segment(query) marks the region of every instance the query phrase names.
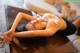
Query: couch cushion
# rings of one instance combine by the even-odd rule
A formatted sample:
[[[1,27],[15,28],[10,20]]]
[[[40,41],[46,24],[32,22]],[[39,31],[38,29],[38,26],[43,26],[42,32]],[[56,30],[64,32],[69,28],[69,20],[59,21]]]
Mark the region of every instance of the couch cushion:
[[[35,1],[31,0],[29,0],[24,3],[26,7],[27,6],[30,10],[40,13],[51,13],[61,16],[61,14],[57,12],[57,9],[51,5],[42,0],[33,0]],[[27,5],[26,6],[26,4],[27,4]]]

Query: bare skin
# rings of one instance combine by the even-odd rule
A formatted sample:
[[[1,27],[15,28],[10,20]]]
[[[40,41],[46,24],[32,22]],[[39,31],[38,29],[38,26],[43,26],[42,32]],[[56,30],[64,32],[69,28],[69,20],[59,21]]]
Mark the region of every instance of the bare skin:
[[[13,36],[18,37],[26,38],[24,37],[28,38],[26,37],[33,37],[46,36],[44,37],[51,36],[53,34],[54,34],[59,30],[64,30],[66,28],[66,24],[64,20],[61,18],[57,16],[55,16],[59,18],[59,22],[56,24],[53,22],[54,18],[50,18],[47,20],[47,24],[45,21],[41,21],[40,23],[36,22],[37,19],[29,15],[23,13],[19,13],[16,18],[11,28],[8,32],[5,33],[5,38],[7,43],[8,42],[12,39]],[[19,23],[22,19],[25,19],[30,21],[33,22],[31,20],[35,21],[37,24],[35,25],[36,27],[36,29],[40,29],[45,27],[45,30],[33,30],[21,32],[15,32],[15,30]],[[41,28],[41,26],[41,25],[45,25],[43,26]],[[63,25],[61,25],[62,22]],[[36,26],[40,26],[40,27],[39,27]],[[23,18],[24,17],[26,18]],[[29,19],[30,17],[30,20]],[[38,18],[38,20],[39,20],[39,19]],[[40,20],[41,20],[41,19],[40,18]],[[44,19],[43,18],[43,20],[44,20]],[[58,26],[59,26],[59,27],[58,28]],[[48,32],[48,33],[47,34],[47,32]]]
[[[68,13],[67,13],[68,11],[72,12],[73,11],[68,8],[65,5],[63,5],[62,13],[61,14],[56,9],[55,7],[48,5],[49,7],[52,7],[50,9],[48,9],[49,10],[51,9],[51,11],[50,12],[52,12],[54,15],[57,15],[58,18],[60,18],[59,22],[56,24],[53,23],[53,20],[55,20],[53,18],[47,20],[47,22],[43,21],[40,22],[40,20],[45,20],[45,19],[38,19],[34,17],[21,12],[16,17],[15,21],[14,22],[10,30],[8,32],[5,33],[5,39],[6,39],[6,42],[9,42],[12,39],[13,36],[15,36],[15,37],[22,37],[22,38],[25,38],[26,37],[27,38],[27,37],[38,37],[38,36],[46,36],[47,37],[47,36],[51,36],[52,34],[55,34],[58,30],[63,30],[66,29],[66,24],[65,21],[61,18],[63,16],[63,17],[67,17],[67,15]],[[20,21],[23,19],[29,20],[28,21],[32,21],[30,23],[26,25],[26,29],[28,29],[29,31],[25,31],[25,32],[15,32],[16,27],[17,27]],[[45,28],[45,30],[39,30],[43,28]],[[45,7],[41,7],[45,9],[47,9]],[[80,22],[77,20],[77,22],[74,22],[74,23]],[[45,5],[47,5],[46,2]],[[37,23],[34,25],[34,23]],[[37,20],[39,21],[37,22]],[[73,24],[76,25],[76,24]],[[69,20],[71,20],[69,19]],[[69,18],[69,17],[68,18]],[[59,27],[58,26],[59,26]],[[47,33],[48,32],[48,33]]]
[[[59,22],[56,24],[53,22],[54,18],[51,18],[51,16],[48,16],[48,19],[47,22],[45,21],[45,16],[42,16],[42,18],[38,19],[31,16],[20,12],[16,18],[11,29],[5,33],[5,39],[8,44],[10,40],[11,41],[11,40],[14,35],[14,37],[28,38],[27,37],[40,37],[40,36],[44,36],[44,37],[50,36],[56,33],[58,30],[65,30],[67,26],[65,22],[63,19],[57,16],[54,16],[59,18]],[[15,30],[20,21],[22,20],[22,17],[24,16],[26,20],[29,20],[30,21],[31,20],[32,23],[31,24],[26,25],[26,27],[29,31],[24,31],[24,32],[15,32]],[[80,18],[78,19],[75,22],[72,23],[76,26],[77,30],[80,26],[79,25],[80,25]],[[44,30],[40,30],[42,29],[45,28]],[[34,23],[36,23],[35,25]],[[30,17],[30,20],[29,20]],[[20,17],[20,16],[22,16]],[[27,17],[27,16],[29,16]],[[36,27],[34,28],[34,27]],[[47,18],[47,17],[46,18]],[[21,19],[20,18],[21,18]],[[44,19],[43,18],[44,18]],[[20,20],[19,20],[20,19]]]

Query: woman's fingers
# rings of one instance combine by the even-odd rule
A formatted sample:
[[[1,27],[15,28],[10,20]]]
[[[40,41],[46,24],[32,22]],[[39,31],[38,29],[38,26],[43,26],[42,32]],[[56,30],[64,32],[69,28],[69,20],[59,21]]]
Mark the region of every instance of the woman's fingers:
[[[6,40],[5,39],[5,43],[10,44],[10,41]]]
[[[3,44],[4,42],[8,44],[9,44],[11,40],[8,39],[4,39]]]
[[[8,37],[8,35],[5,35],[4,38],[10,40],[11,40],[11,37]]]
[[[11,41],[12,40],[9,36],[8,38],[6,34],[4,37],[5,42],[6,41]]]

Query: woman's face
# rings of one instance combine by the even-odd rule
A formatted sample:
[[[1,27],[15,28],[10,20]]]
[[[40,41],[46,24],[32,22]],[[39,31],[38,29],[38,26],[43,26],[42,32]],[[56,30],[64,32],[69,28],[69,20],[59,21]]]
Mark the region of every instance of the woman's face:
[[[46,27],[46,23],[44,19],[39,19],[31,21],[26,25],[26,27],[29,31],[30,30],[38,30],[42,29]]]

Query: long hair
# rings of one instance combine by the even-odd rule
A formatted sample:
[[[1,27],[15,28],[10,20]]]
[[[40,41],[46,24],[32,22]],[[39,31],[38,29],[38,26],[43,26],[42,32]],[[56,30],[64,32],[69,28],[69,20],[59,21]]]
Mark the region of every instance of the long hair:
[[[25,38],[21,38],[17,37],[17,39],[21,42],[18,42],[22,45],[26,45],[31,47],[32,46],[37,46],[35,47],[40,46],[46,45],[48,41],[48,37],[35,37]],[[17,27],[15,32],[27,31],[27,29],[25,29],[25,25],[21,24],[20,23]],[[9,26],[9,30],[12,26],[12,25],[11,23]]]

